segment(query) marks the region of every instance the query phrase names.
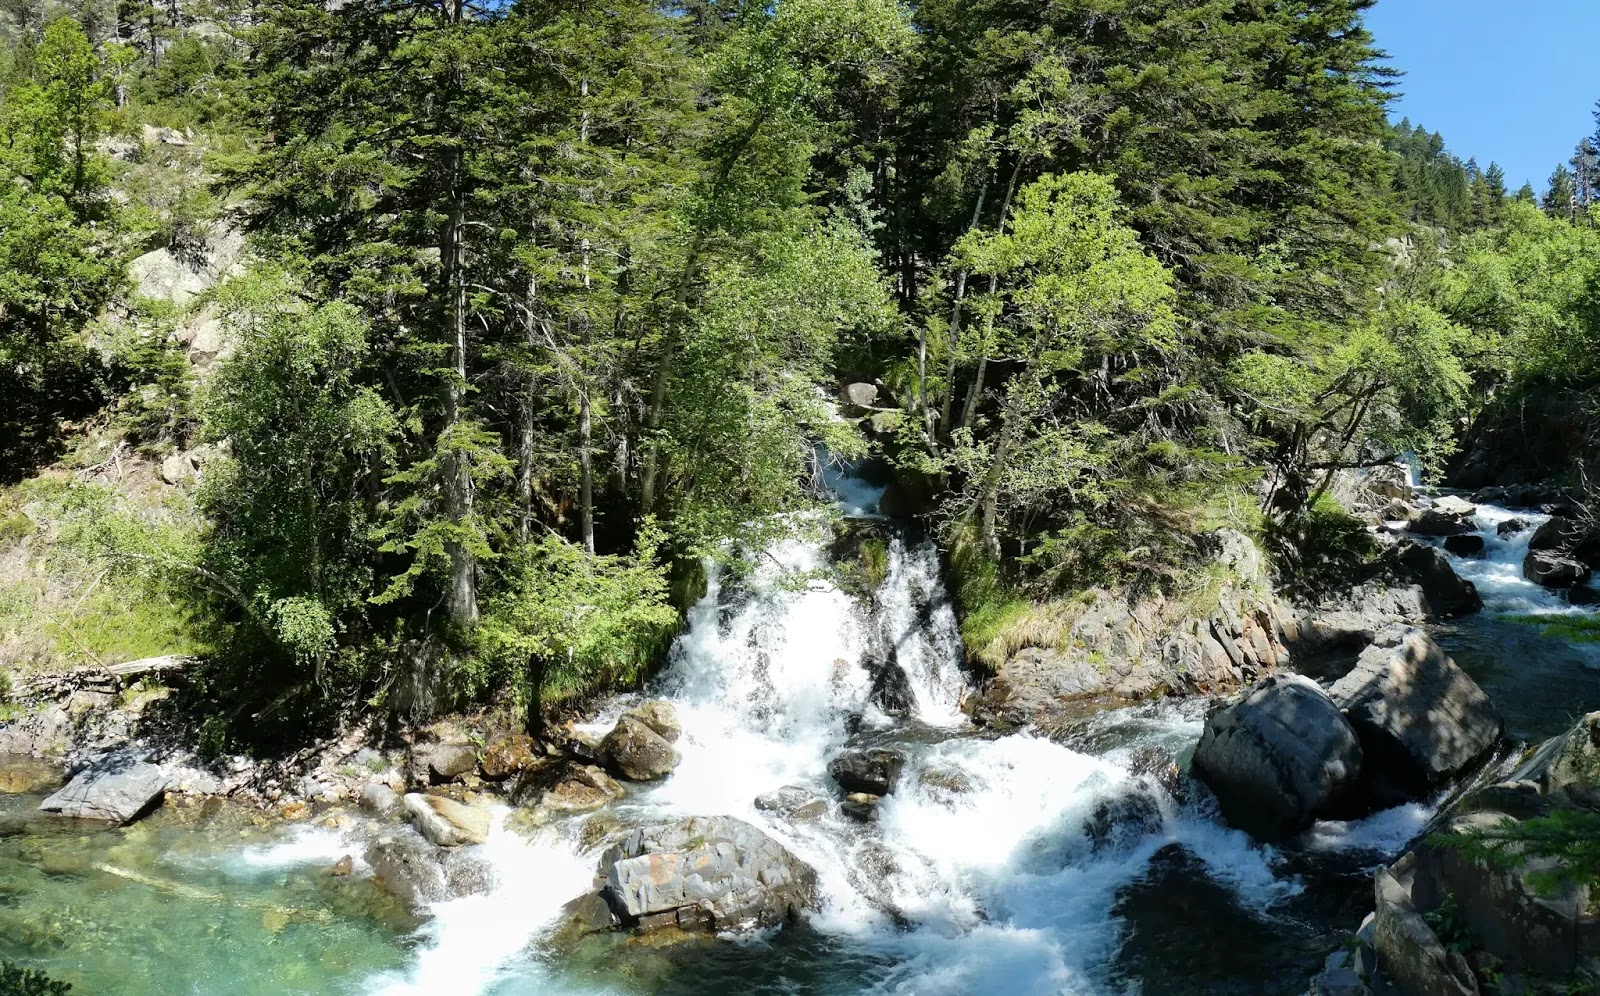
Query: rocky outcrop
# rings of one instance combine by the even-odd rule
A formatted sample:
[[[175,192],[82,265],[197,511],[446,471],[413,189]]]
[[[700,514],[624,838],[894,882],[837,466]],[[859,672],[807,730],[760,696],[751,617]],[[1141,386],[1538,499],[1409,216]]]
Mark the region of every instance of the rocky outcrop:
[[[672,772],[681,761],[681,755],[664,737],[638,717],[630,714],[624,714],[600,745],[600,754],[608,766],[622,777],[632,781],[652,781],[664,778]]]
[[[1077,602],[1036,610],[1042,615],[1024,643],[995,661],[984,648],[969,648],[992,671],[968,706],[976,722],[997,727],[1050,721],[1074,702],[1096,698],[1141,698],[1158,694],[1193,694],[1231,690],[1277,668],[1288,659],[1290,645],[1338,638],[1338,634],[1324,632],[1273,593],[1262,556],[1248,536],[1224,529],[1213,535],[1216,561],[1229,580],[1221,586],[1210,606],[1199,611],[1191,603],[1158,595],[1136,599],[1100,590]]]
[[[776,926],[799,917],[812,901],[815,887],[815,871],[753,825],[728,817],[696,817],[682,822],[634,830],[603,853],[597,870],[604,885],[600,893],[622,925],[648,930],[671,926],[724,932]]]
[[[42,802],[39,809],[64,816],[125,824],[159,805],[171,781],[171,774],[161,766],[128,754],[116,754],[101,759],[81,771],[65,786]]]
[[[422,835],[435,845],[449,847],[482,843],[487,839],[492,820],[491,814],[481,807],[469,805],[439,795],[412,793],[403,798],[403,809],[406,820],[414,824]]]
[[[1560,589],[1570,589],[1587,583],[1591,575],[1591,569],[1581,561],[1561,554],[1557,551],[1544,549],[1531,549],[1523,561],[1522,572],[1525,578],[1541,586]]]
[[[1354,668],[1332,685],[1329,694],[1360,739],[1369,786],[1376,776],[1400,792],[1400,799],[1368,798],[1369,805],[1384,806],[1423,796],[1457,776],[1488,753],[1502,735],[1503,722],[1488,696],[1450,659],[1423,629],[1400,626],[1384,630],[1358,659]]]
[[[829,762],[828,769],[830,775],[847,794],[859,793],[880,796],[892,793],[897,786],[906,761],[903,751],[886,748],[873,748],[865,750],[845,752]]]
[[[1214,791],[1226,820],[1262,840],[1282,840],[1309,828],[1318,816],[1336,807],[1356,786],[1363,757],[1357,736],[1326,692],[1312,680],[1296,674],[1274,675],[1214,711],[1208,718],[1193,760],[1194,774]]]

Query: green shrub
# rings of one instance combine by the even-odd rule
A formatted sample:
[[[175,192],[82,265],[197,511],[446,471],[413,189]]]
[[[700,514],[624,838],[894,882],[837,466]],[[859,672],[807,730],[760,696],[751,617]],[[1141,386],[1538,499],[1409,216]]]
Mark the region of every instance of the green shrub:
[[[60,996],[69,992],[72,988],[69,984],[53,980],[41,972],[24,968],[8,961],[0,962],[0,996]]]

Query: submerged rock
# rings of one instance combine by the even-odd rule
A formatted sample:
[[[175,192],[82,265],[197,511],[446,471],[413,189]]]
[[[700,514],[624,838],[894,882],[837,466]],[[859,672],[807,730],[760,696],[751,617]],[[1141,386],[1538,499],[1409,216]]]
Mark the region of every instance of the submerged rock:
[[[61,766],[25,755],[0,755],[0,794],[28,794],[57,788],[63,783]]]
[[[600,745],[600,752],[609,767],[630,781],[652,781],[664,778],[672,772],[681,761],[681,756],[675,748],[655,730],[638,717],[625,713]]]
[[[445,870],[438,851],[416,835],[408,832],[381,837],[367,848],[364,857],[378,885],[413,909],[448,898],[449,890]]]
[[[404,796],[403,807],[407,821],[413,823],[430,842],[443,847],[483,843],[487,838],[492,820],[491,814],[486,810],[437,795],[413,793]]]
[[[1262,840],[1280,840],[1302,832],[1351,791],[1359,775],[1363,755],[1356,735],[1326,692],[1312,680],[1298,675],[1274,675],[1210,714],[1194,756],[1193,772],[1215,792],[1226,820]]]
[[[862,793],[878,796],[891,794],[897,785],[906,760],[903,751],[887,748],[872,748],[867,750],[846,752],[833,759],[828,766],[829,773],[846,793]]]
[[[159,804],[169,784],[170,775],[158,765],[140,760],[129,754],[118,754],[99,759],[83,770],[64,787],[41,803],[40,810],[71,817],[127,823]]]
[[[780,925],[801,915],[813,898],[816,872],[781,845],[750,824],[730,817],[696,817],[677,823],[637,829],[602,853],[598,870],[604,884],[601,894],[623,925],[651,929],[672,926],[728,931]]]
[[[1332,686],[1329,694],[1357,734],[1370,775],[1381,775],[1384,782],[1398,784],[1410,797],[1419,797],[1450,780],[1486,754],[1498,740],[1503,728],[1502,720],[1486,694],[1443,651],[1424,630],[1399,625],[1383,631],[1359,658],[1354,668]],[[1372,805],[1391,805],[1404,800],[1372,799]]]

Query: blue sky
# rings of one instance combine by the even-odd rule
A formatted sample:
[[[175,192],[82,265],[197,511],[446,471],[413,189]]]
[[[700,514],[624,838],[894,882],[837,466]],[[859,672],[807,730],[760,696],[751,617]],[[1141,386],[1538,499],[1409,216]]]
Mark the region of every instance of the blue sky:
[[[1569,158],[1577,139],[1594,131],[1593,107],[1600,96],[1600,78],[1593,55],[1600,32],[1600,0],[1379,0],[1366,19],[1379,47],[1391,55],[1391,65],[1406,72],[1398,87],[1404,96],[1389,108],[1394,121],[1406,116],[1441,134],[1450,150],[1463,159],[1475,156],[1483,167],[1499,161],[1512,191],[1528,179],[1540,193],[1554,165]]]

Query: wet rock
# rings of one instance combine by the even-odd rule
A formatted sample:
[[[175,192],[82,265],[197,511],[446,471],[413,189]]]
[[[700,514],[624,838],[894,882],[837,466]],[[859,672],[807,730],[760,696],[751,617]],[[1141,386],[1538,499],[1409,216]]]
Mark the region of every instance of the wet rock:
[[[480,764],[484,777],[497,780],[507,778],[531,766],[536,759],[535,744],[531,737],[520,733],[511,733],[498,736],[485,747]]]
[[[1496,527],[1496,534],[1503,538],[1510,537],[1527,530],[1532,527],[1532,523],[1524,518],[1516,517],[1501,522]]]
[[[758,796],[754,801],[755,808],[761,811],[775,813],[794,821],[808,821],[817,819],[826,814],[828,806],[827,800],[805,788],[797,786],[786,786],[774,791]]]
[[[619,921],[604,898],[598,893],[587,893],[567,903],[563,908],[558,927],[554,934],[553,943],[558,949],[567,948],[584,937],[610,931],[619,925]]]
[[[1481,554],[1485,551],[1486,542],[1483,536],[1473,533],[1446,537],[1443,542],[1444,549],[1450,553],[1460,556],[1476,556]]]
[[[497,878],[493,865],[478,852],[458,849],[447,849],[440,858],[444,873],[447,894],[452,898],[473,895],[484,895],[493,891]]]
[[[1300,675],[1272,676],[1210,714],[1194,756],[1193,772],[1214,791],[1226,820],[1262,840],[1281,840],[1309,828],[1318,816],[1336,805],[1355,785],[1361,769],[1362,753],[1357,737],[1332,700],[1316,683]]]
[[[1333,685],[1329,693],[1357,734],[1365,764],[1413,797],[1420,797],[1455,777],[1489,752],[1498,740],[1503,728],[1501,718],[1486,694],[1439,647],[1426,632],[1418,628],[1398,626],[1384,630],[1360,657],[1352,670]],[[1400,800],[1374,799],[1374,805],[1394,804]]]
[[[363,788],[360,797],[361,808],[378,816],[389,816],[400,808],[401,804],[400,796],[386,784],[370,780]]]
[[[99,759],[83,770],[64,787],[41,803],[40,810],[71,817],[127,823],[160,804],[168,785],[170,775],[158,765],[140,760],[130,754],[116,754]]]
[[[435,784],[443,784],[454,780],[474,770],[478,762],[477,752],[472,746],[465,744],[440,744],[429,751],[426,756],[426,766],[430,781]]]
[[[1099,803],[1085,824],[1085,833],[1096,850],[1111,846],[1126,846],[1162,829],[1164,821],[1159,801],[1143,786],[1135,783],[1124,793]]]
[[[372,868],[374,880],[385,890],[413,909],[447,898],[449,893],[445,873],[437,851],[421,838],[408,833],[382,836],[368,848],[364,860]]]
[[[669,742],[639,718],[624,714],[600,745],[600,752],[608,767],[630,781],[653,781],[667,777],[681,761],[681,756]]]
[[[1308,996],[1370,996],[1371,990],[1355,967],[1355,958],[1351,951],[1339,950],[1330,954],[1325,962],[1323,971],[1312,979]]]
[[[487,838],[491,822],[491,815],[487,810],[431,794],[411,793],[404,797],[402,803],[405,816],[432,843],[444,847],[483,843]]]
[[[1187,795],[1183,772],[1175,757],[1168,751],[1160,747],[1148,745],[1136,749],[1130,759],[1129,770],[1131,774],[1150,778],[1153,783],[1175,800],[1182,801]]]
[[[625,794],[624,787],[598,766],[566,761],[556,761],[529,770],[522,776],[512,794],[512,799],[520,805],[536,805],[555,813],[576,813],[594,810]]]
[[[904,753],[893,748],[871,748],[866,750],[846,752],[833,759],[828,766],[828,772],[846,793],[863,793],[879,796],[891,794],[897,785],[906,761]]]
[[[854,792],[849,794],[840,805],[840,809],[843,814],[861,822],[871,822],[877,819],[881,799],[880,795],[863,792]]]
[[[641,722],[668,743],[675,743],[681,735],[681,727],[675,707],[670,701],[657,699],[648,701],[627,711],[627,715]]]
[[[1544,587],[1567,589],[1586,584],[1591,574],[1590,568],[1582,562],[1550,550],[1533,549],[1529,552],[1523,562],[1522,571],[1525,578]]]
[[[720,932],[775,926],[798,917],[814,898],[815,872],[780,844],[748,823],[728,817],[698,817],[676,823],[634,830],[602,854],[598,871],[605,884],[601,893],[622,924],[647,929],[675,926],[691,929],[706,928]]]
[[[867,667],[871,680],[869,700],[887,715],[902,716],[914,712],[916,704],[915,692],[908,677],[892,653],[886,659],[868,662]]]
[[[352,855],[345,855],[338,860],[330,870],[330,875],[337,877],[346,877],[350,875],[354,868],[354,860]]]

